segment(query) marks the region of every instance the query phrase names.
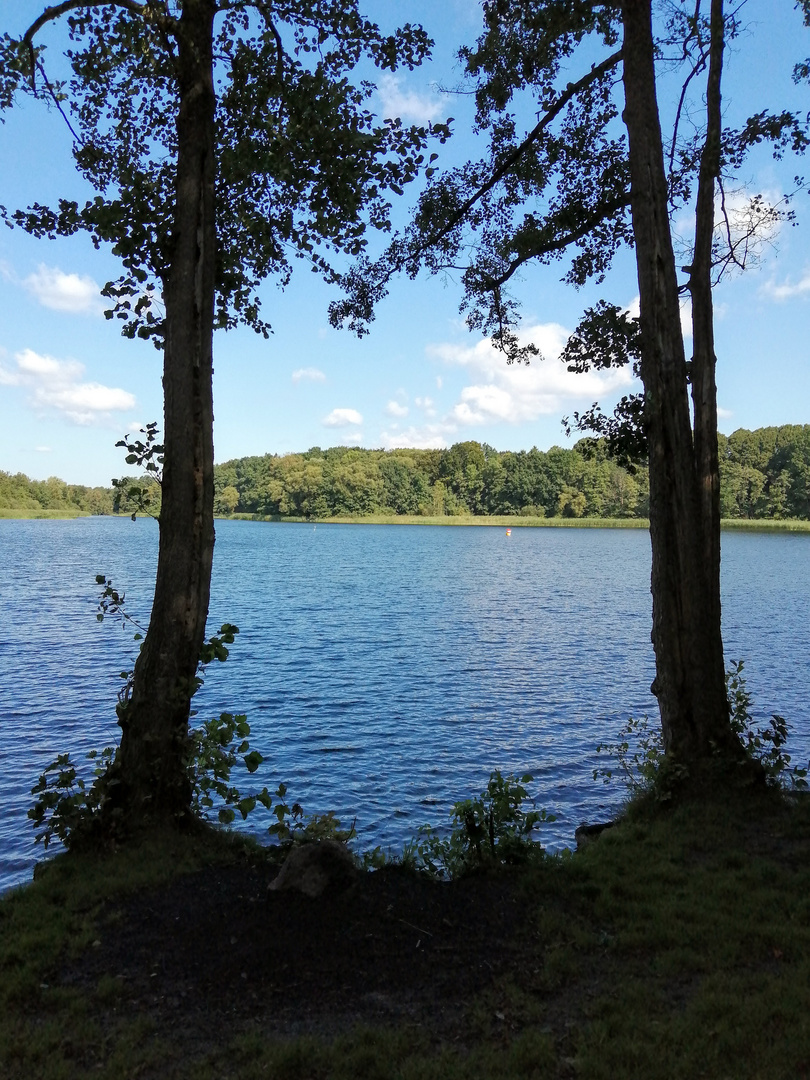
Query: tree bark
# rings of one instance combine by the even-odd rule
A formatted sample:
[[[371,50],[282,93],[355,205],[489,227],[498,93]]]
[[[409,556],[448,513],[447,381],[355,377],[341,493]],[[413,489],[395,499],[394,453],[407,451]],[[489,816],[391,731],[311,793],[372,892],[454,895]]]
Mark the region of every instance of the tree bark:
[[[711,0],[710,47],[707,92],[707,130],[699,168],[695,222],[695,242],[689,285],[692,302],[693,352],[691,373],[694,420],[694,441],[700,515],[702,560],[707,578],[707,628],[715,639],[711,644],[711,656],[723,667],[720,602],[720,496],[714,339],[711,271],[715,212],[715,182],[720,173],[720,148],[722,128],[721,105],[721,81],[724,47],[724,23],[723,0]],[[711,684],[716,691],[718,681],[716,672]],[[723,702],[726,701],[723,670]],[[722,703],[718,701],[715,707],[722,708]]]
[[[213,454],[212,351],[215,281],[215,99],[212,51],[215,0],[184,0],[177,36],[177,70],[179,97],[176,196],[170,268],[164,283],[165,321],[164,372],[164,465],[158,566],[151,622],[135,667],[131,698],[121,711],[122,736],[117,774],[119,789],[113,802],[134,822],[177,819],[188,814],[192,795],[185,762],[190,706],[208,610],[214,542],[213,511]]]
[[[649,450],[653,617],[652,639],[656,657],[656,676],[652,689],[659,702],[666,754],[684,764],[700,766],[718,752],[739,759],[743,751],[729,725],[720,622],[719,567],[719,520],[703,529],[704,488],[716,482],[716,406],[703,378],[701,385],[699,459],[692,438],[676,270],[668,217],[668,194],[656,93],[650,0],[625,0],[623,7],[624,40],[623,73],[632,191],[631,207],[639,282],[642,353],[641,374],[644,387],[644,420]],[[714,460],[705,437],[711,426],[710,413],[715,425]],[[717,565],[707,555],[707,543],[712,551],[716,537]]]

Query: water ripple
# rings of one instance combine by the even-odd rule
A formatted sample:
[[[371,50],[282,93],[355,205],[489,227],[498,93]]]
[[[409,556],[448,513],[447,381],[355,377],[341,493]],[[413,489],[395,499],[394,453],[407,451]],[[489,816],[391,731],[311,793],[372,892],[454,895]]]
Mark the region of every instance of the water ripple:
[[[226,666],[212,665],[195,705],[201,716],[245,711],[252,726],[251,743],[267,757],[256,776],[234,778],[245,786],[288,784],[289,794],[310,812],[334,809],[342,821],[355,821],[363,844],[398,850],[422,822],[445,822],[451,803],[481,789],[492,769],[534,773],[533,795],[559,818],[543,835],[551,848],[570,843],[578,822],[612,814],[623,792],[593,782],[597,742],[612,737],[629,715],[653,714],[648,534],[633,530],[514,529],[508,540],[501,528],[287,525],[222,521],[218,527],[209,627],[233,621],[242,629]],[[95,574],[104,573],[127,592],[128,608],[143,619],[150,606],[156,556],[157,529],[152,521],[83,519],[76,521],[0,521],[4,572],[0,581],[0,719],[4,736],[0,753],[0,889],[29,877],[36,856],[26,812],[39,771],[60,751],[78,756],[116,739],[115,700],[120,671],[132,666],[132,635],[96,619]],[[779,711],[794,725],[797,760],[807,759],[810,725],[805,693],[810,537],[800,535],[726,534],[723,539],[724,630],[728,657],[745,657],[749,685],[762,716]]]

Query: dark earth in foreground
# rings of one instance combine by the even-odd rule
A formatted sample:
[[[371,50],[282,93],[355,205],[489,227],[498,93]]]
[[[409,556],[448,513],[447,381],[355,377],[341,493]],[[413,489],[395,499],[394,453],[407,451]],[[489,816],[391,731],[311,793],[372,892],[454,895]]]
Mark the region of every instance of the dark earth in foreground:
[[[198,1047],[219,1037],[223,1025],[256,1025],[266,1035],[335,1034],[358,1024],[415,1023],[445,1038],[454,1038],[472,1001],[497,982],[499,975],[520,968],[526,906],[516,875],[474,876],[452,882],[437,882],[398,866],[360,874],[353,885],[312,898],[295,891],[267,892],[278,870],[274,865],[212,867],[181,877],[162,889],[138,895],[107,910],[99,920],[100,935],[92,948],[62,973],[62,983],[94,991],[101,976],[111,976],[122,983],[114,1010],[146,1013],[176,1041],[188,1038]]]

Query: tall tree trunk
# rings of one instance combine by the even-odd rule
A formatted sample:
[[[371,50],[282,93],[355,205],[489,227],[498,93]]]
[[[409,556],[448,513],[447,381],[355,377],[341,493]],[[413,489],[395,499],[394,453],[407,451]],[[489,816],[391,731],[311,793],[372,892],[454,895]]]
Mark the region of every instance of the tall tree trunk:
[[[702,463],[697,464],[690,422],[687,381],[675,263],[668,218],[668,195],[656,93],[650,0],[625,0],[623,7],[624,38],[623,77],[625,92],[625,121],[629,141],[632,196],[631,206],[639,282],[642,347],[641,374],[644,387],[644,420],[649,450],[653,617],[652,639],[656,658],[656,677],[652,688],[659,702],[666,753],[683,763],[701,765],[717,750],[738,757],[742,749],[731,731],[725,692],[720,616],[719,578],[707,564],[702,523]]]
[[[170,269],[165,283],[164,416],[164,463],[158,568],[151,620],[135,669],[131,698],[121,714],[122,735],[118,774],[120,793],[115,800],[127,817],[136,820],[170,820],[188,814],[191,796],[185,761],[190,703],[208,611],[214,540],[213,515],[213,454],[212,349],[215,278],[215,229],[214,212],[215,148],[212,46],[215,0],[184,0],[179,27],[177,64],[179,96],[176,198]]]
[[[702,562],[707,576],[707,632],[712,633],[711,656],[721,670],[715,673],[710,685],[718,693],[719,675],[724,675],[720,604],[720,494],[717,425],[717,413],[711,272],[715,211],[715,182],[720,173],[721,113],[721,81],[724,47],[724,23],[723,0],[711,0],[710,47],[707,93],[707,130],[699,168],[696,214],[695,243],[689,285],[692,301],[693,351],[691,376],[694,419],[694,439],[701,531]],[[717,700],[713,707],[720,711],[728,708],[723,684],[722,700]]]

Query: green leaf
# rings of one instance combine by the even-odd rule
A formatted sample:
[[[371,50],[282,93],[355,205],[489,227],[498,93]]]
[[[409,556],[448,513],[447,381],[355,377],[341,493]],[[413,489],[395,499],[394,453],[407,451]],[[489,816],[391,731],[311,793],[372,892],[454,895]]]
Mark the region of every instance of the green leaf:
[[[249,773],[254,773],[262,763],[264,760],[263,754],[255,750],[245,755],[244,762]]]

